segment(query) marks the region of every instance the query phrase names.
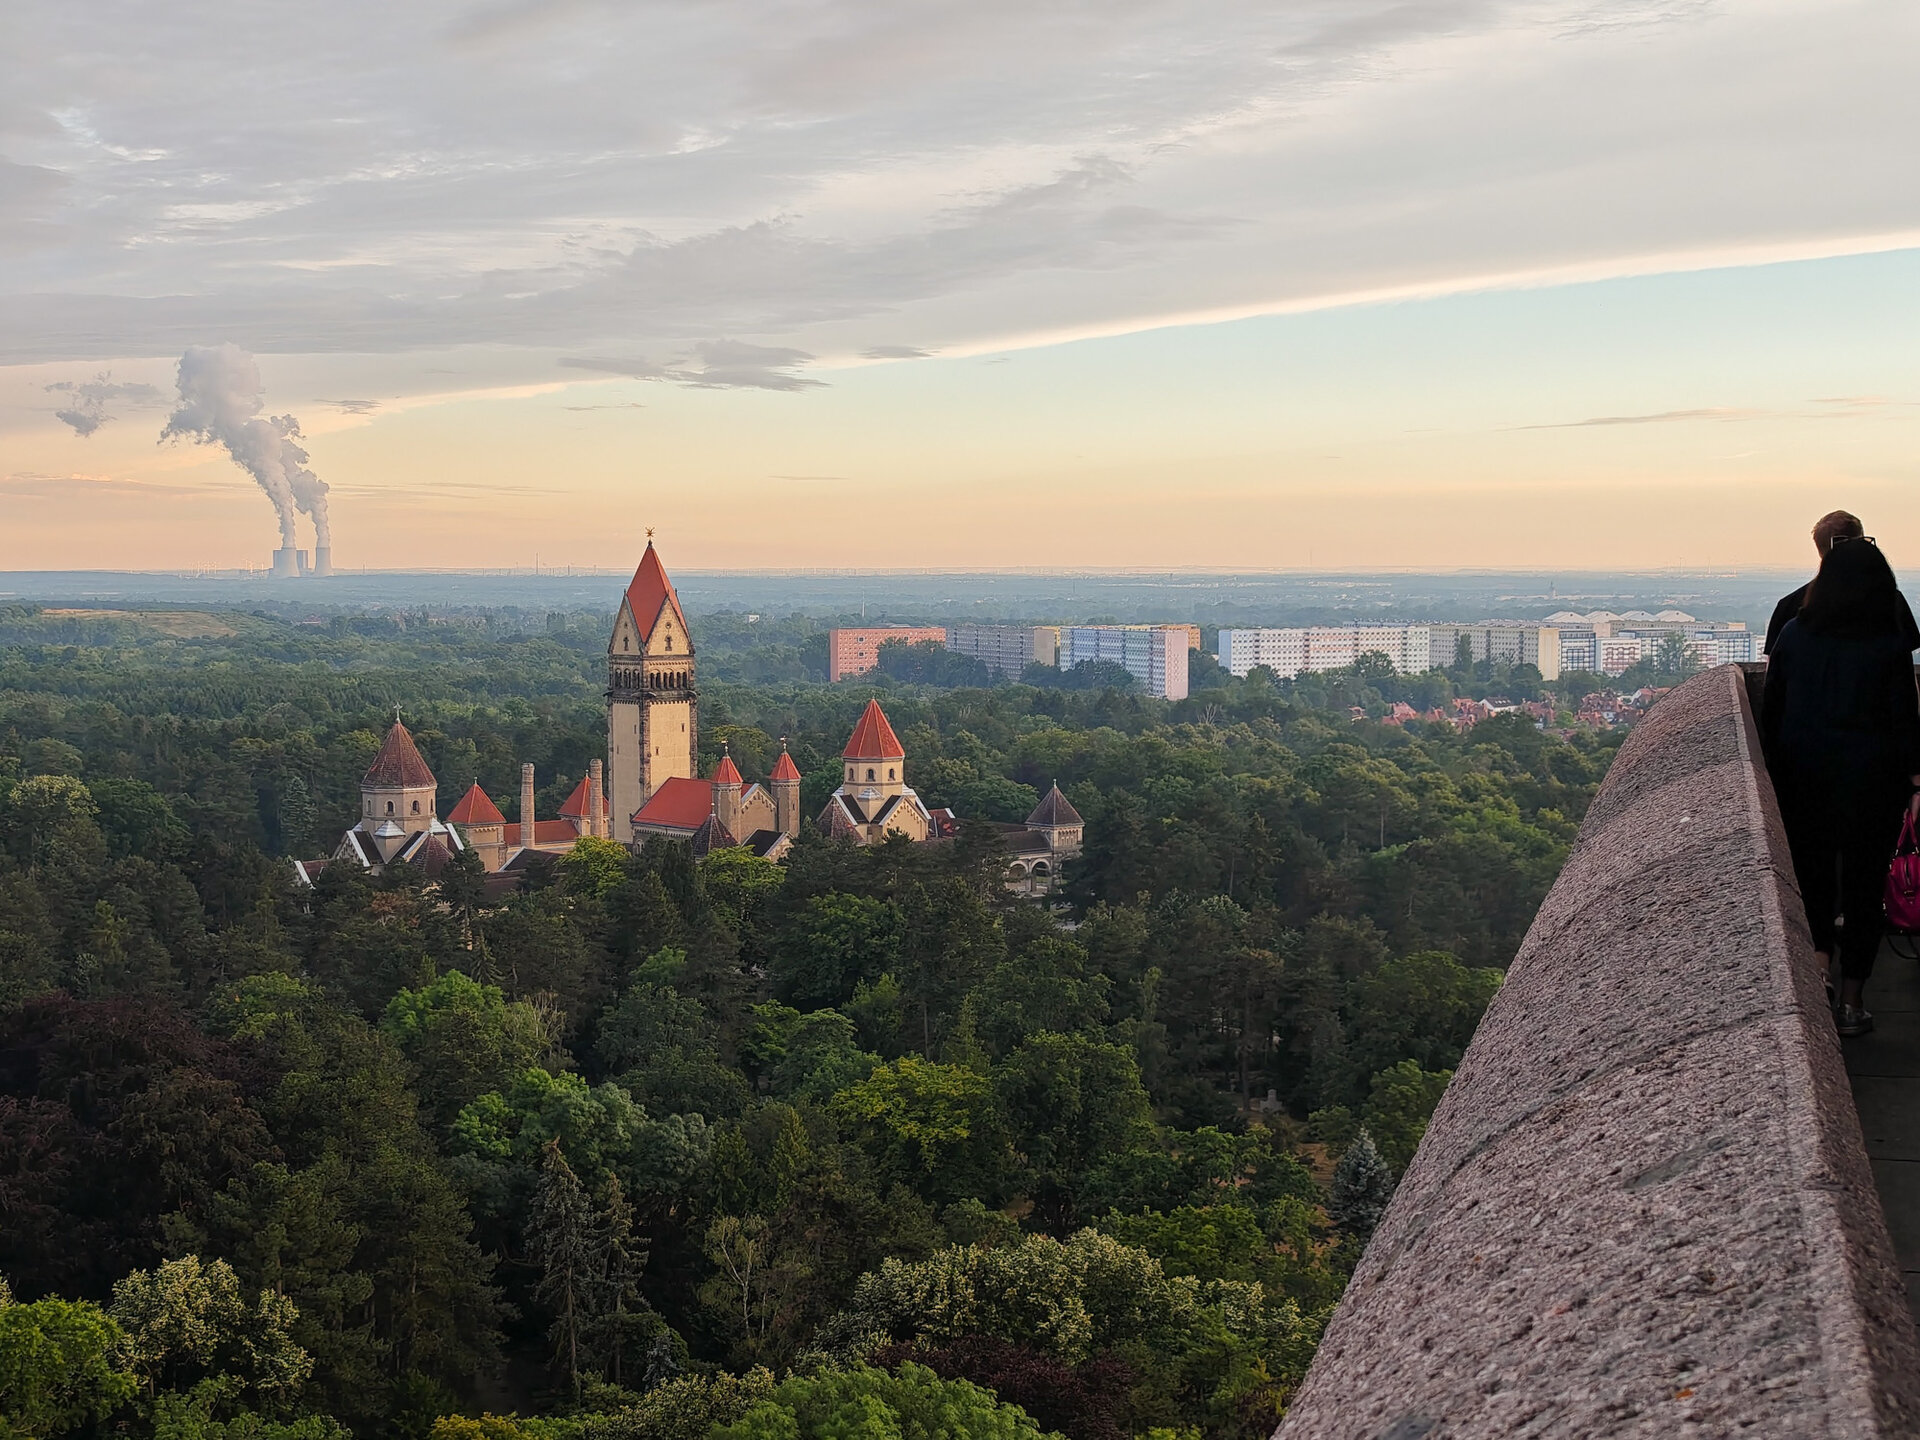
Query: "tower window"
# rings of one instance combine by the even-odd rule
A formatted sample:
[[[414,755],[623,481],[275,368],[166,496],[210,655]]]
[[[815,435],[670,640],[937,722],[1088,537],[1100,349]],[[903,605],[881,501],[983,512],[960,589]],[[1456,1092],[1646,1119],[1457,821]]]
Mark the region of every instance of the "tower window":
[[[416,815],[420,813],[420,802],[416,800],[417,801],[412,802],[412,813]]]
[[[391,816],[394,812],[394,803],[390,801],[386,803],[386,813]]]
[[[888,774],[890,782],[896,778],[895,770],[890,767]]]
[[[627,653],[630,649],[630,644],[629,637],[622,635],[622,651]]]
[[[875,778],[875,770],[870,767],[867,771],[866,777],[868,781],[873,781]]]
[[[670,654],[673,649],[673,639],[671,634],[665,635],[665,648]]]

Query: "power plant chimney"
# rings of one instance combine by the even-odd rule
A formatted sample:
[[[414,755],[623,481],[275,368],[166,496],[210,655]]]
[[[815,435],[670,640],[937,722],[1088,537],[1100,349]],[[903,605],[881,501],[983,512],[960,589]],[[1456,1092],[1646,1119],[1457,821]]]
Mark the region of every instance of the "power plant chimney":
[[[300,572],[299,553],[294,547],[282,547],[272,551],[272,561],[270,573],[273,578],[296,578]]]
[[[602,838],[610,838],[610,826],[603,785],[603,763],[600,758],[590,759],[589,769],[590,811],[589,834]]]
[[[311,573],[317,577],[331,576],[334,572],[331,557],[331,550],[330,546],[316,546],[313,555],[313,567]]]
[[[308,551],[302,550],[295,550],[298,572],[301,577],[310,574],[310,563]]]
[[[521,775],[520,826],[520,842],[523,849],[533,850],[536,838],[535,819],[535,778],[534,765],[530,762],[522,764]]]

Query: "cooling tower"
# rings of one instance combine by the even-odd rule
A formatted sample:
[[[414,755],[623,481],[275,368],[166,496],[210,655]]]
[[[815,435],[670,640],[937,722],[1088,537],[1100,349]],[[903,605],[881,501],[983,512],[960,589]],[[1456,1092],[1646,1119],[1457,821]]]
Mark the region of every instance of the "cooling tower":
[[[284,547],[273,550],[270,575],[274,578],[296,578],[300,572],[299,553],[294,547]]]
[[[299,575],[304,577],[310,573],[309,553],[304,550],[296,550],[297,571]]]
[[[330,576],[334,573],[331,557],[331,546],[317,546],[313,553],[313,562],[312,575],[319,577]]]

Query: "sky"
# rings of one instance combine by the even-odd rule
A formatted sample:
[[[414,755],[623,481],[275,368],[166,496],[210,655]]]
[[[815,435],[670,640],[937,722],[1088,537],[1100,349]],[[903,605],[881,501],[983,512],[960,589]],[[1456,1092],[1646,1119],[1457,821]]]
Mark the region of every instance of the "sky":
[[[1837,505],[1859,511],[1895,561],[1920,550],[1920,245],[1918,8],[1906,0],[1042,0],[492,0],[310,6],[103,3],[0,8],[0,569],[258,567],[278,540],[274,507],[211,430],[174,423],[187,349],[231,344],[256,357],[259,417],[290,416],[331,507],[336,564],[380,568],[631,564],[651,526],[671,563],[692,567],[1746,568],[1802,565],[1812,519]]]

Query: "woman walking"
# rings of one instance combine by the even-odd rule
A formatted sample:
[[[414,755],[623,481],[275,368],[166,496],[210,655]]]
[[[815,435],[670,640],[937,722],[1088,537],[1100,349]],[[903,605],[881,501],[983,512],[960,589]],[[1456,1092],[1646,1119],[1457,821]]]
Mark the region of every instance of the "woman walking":
[[[1904,605],[1891,568],[1869,536],[1833,542],[1795,617],[1784,626],[1769,657],[1762,704],[1761,734],[1780,805],[1818,959],[1838,994],[1836,1016],[1840,1035],[1862,1035],[1873,1027],[1862,996],[1884,932],[1882,893],[1905,807],[1915,803],[1920,780],[1920,699],[1916,695],[1914,662],[1902,624]],[[1838,977],[1832,972],[1838,930]]]

